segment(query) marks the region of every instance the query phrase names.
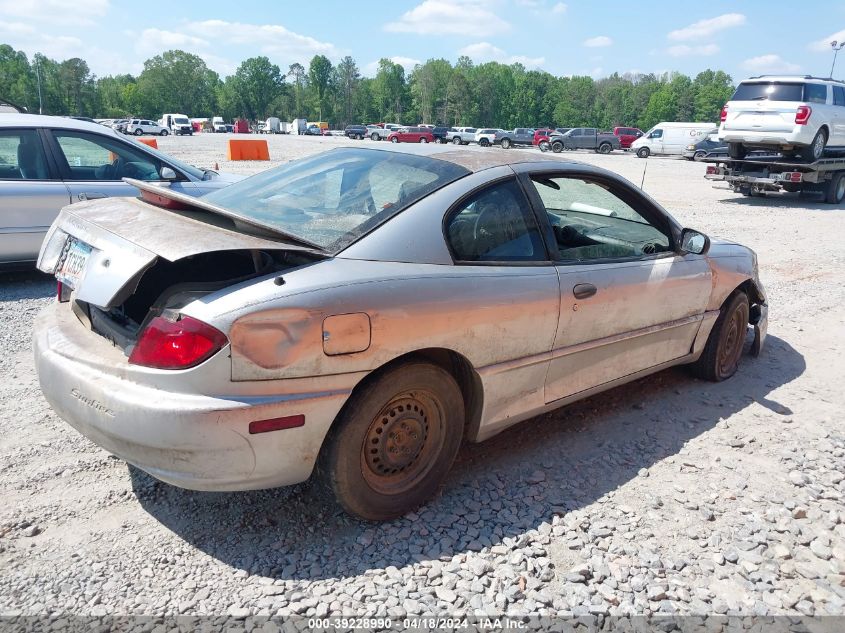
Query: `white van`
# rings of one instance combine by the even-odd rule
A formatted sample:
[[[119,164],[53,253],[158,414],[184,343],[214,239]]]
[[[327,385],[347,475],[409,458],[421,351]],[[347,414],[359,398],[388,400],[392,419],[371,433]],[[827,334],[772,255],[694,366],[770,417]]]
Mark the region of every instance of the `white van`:
[[[173,113],[163,114],[161,119],[159,121],[159,126],[166,128],[175,135],[193,134],[193,127],[187,116],[183,114]]]
[[[650,155],[683,155],[688,145],[695,143],[706,137],[717,126],[712,123],[662,122],[652,128],[641,137],[631,144],[631,149],[639,158],[646,158]]]

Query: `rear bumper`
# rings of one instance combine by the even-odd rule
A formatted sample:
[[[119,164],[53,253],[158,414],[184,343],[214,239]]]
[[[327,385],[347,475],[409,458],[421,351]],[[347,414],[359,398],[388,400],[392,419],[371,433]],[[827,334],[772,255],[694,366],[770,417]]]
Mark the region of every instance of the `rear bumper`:
[[[325,435],[360,376],[348,374],[348,388],[339,387],[338,377],[241,383],[219,380],[219,396],[176,392],[136,381],[143,373],[133,375],[133,370],[107,341],[86,329],[63,303],[45,308],[36,321],[34,344],[36,367],[42,390],[51,407],[68,423],[99,446],[165,482],[188,489],[218,491],[270,488],[302,482],[310,476]],[[248,434],[251,421],[304,414],[306,423],[301,427],[252,435]],[[205,363],[219,362],[229,366],[229,360],[223,351]],[[244,391],[266,390],[275,386],[276,393],[250,395]],[[184,377],[185,372],[173,372],[173,383]],[[199,381],[181,380],[181,384],[205,381],[205,377]],[[161,372],[149,374],[161,381]]]
[[[729,143],[741,143],[746,145],[762,147],[772,147],[776,148],[792,146],[807,146],[811,144],[815,136],[817,129],[806,126],[796,126],[795,130],[788,132],[755,131],[743,130],[725,130],[719,134],[719,139]]]

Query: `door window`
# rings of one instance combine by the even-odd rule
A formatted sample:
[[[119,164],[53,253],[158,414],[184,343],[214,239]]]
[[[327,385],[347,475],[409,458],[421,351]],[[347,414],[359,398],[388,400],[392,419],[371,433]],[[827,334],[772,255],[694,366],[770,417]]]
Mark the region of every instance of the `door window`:
[[[9,130],[0,132],[0,180],[49,180],[50,176],[45,154],[39,135],[35,130]]]
[[[446,237],[455,260],[466,262],[506,262],[545,261],[547,257],[539,231],[528,203],[516,181],[510,180],[490,187],[474,195],[450,215],[446,223]]]
[[[833,86],[834,105],[841,106],[845,106],[845,88],[838,86]]]
[[[82,132],[59,130],[54,130],[53,135],[57,142],[58,146],[68,165],[68,180],[87,181],[120,181],[124,176],[147,181],[160,180],[161,162],[140,150],[118,140],[103,136]]]
[[[661,129],[655,129],[649,134],[649,138],[662,138],[663,134],[663,130]]]
[[[654,226],[630,205],[601,183],[576,177],[550,177],[537,175],[532,177],[532,181],[544,206],[551,224],[561,261],[582,261],[624,258],[637,258],[672,251],[670,239],[665,233]]]

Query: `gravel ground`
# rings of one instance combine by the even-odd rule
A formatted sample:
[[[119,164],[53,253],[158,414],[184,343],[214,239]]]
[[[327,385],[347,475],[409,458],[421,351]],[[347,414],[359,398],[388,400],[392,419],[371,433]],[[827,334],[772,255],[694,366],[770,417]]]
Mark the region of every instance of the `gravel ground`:
[[[804,615],[845,614],[845,396],[841,387],[845,266],[843,210],[800,197],[744,198],[704,181],[702,165],[676,160],[573,152],[573,158],[608,167],[639,183],[647,166],[644,188],[686,225],[747,244],[757,251],[771,306],[768,346],[758,360],[746,356],[737,376],[719,385],[694,380],[680,367],[526,422],[480,445],[464,446],[442,492],[429,505],[399,520],[379,525],[361,523],[317,505],[307,484],[278,490],[231,494],[194,493],[162,484],[101,450],[63,423],[41,398],[31,359],[30,332],[33,316],[53,298],[54,282],[30,272],[0,276],[0,484],[4,500],[0,509],[0,614],[226,615],[240,619],[273,614],[398,616],[425,614],[685,614]],[[202,166],[249,173],[266,167],[268,163],[226,163],[224,135],[160,139],[161,149]],[[334,138],[270,137],[272,164],[352,141]]]

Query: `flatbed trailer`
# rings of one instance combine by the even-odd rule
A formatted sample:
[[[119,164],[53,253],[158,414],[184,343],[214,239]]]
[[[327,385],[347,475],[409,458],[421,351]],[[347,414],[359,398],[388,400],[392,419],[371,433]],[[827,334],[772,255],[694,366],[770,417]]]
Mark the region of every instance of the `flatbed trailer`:
[[[821,194],[825,202],[832,204],[840,204],[845,198],[845,157],[823,158],[812,163],[803,163],[779,157],[749,157],[741,160],[726,158],[705,158],[701,161],[709,164],[706,169],[705,178],[712,181],[725,181],[736,192],[745,195],[761,195],[767,192],[800,192]]]

